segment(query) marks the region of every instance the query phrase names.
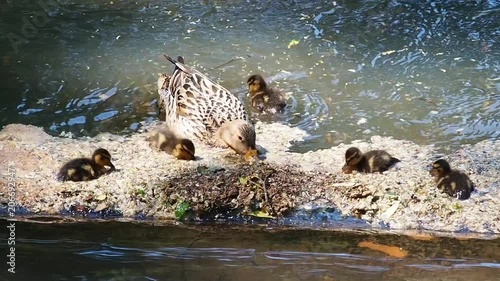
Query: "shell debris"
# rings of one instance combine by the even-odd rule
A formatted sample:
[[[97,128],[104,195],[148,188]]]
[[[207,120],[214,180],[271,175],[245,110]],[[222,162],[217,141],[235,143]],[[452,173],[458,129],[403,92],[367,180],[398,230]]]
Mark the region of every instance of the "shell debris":
[[[306,205],[335,208],[344,215],[358,215],[374,226],[382,223],[392,229],[423,229],[441,231],[470,231],[482,233],[500,233],[500,141],[485,140],[473,145],[465,145],[455,152],[445,157],[450,164],[466,172],[477,187],[469,199],[459,202],[438,190],[429,173],[430,165],[438,154],[433,145],[419,145],[407,140],[399,140],[388,137],[373,136],[369,141],[355,141],[351,144],[342,143],[330,148],[301,154],[287,151],[293,142],[302,141],[307,134],[302,130],[281,124],[256,123],[257,145],[264,150],[266,159],[250,165],[232,157],[229,150],[211,148],[196,142],[197,161],[179,161],[164,152],[152,150],[146,140],[148,130],[159,125],[154,123],[144,124],[140,132],[127,136],[104,134],[91,138],[76,138],[52,137],[38,127],[19,124],[7,125],[0,133],[0,171],[6,171],[9,165],[15,170],[16,192],[16,203],[32,212],[56,214],[66,210],[75,211],[87,210],[104,211],[115,210],[129,217],[140,215],[174,219],[174,207],[181,200],[199,207],[221,207],[239,211],[257,205],[267,208],[265,198],[274,204],[274,212],[284,215]],[[71,158],[89,154],[99,146],[110,150],[117,171],[88,182],[58,182],[55,176],[61,165]],[[354,145],[362,150],[383,149],[402,161],[383,174],[341,174],[346,149]],[[8,178],[2,175],[0,179],[0,201],[8,202]],[[267,194],[262,193],[263,188],[248,188],[238,183],[241,176],[247,177],[258,186],[266,186]],[[277,171],[268,176],[270,170]]]

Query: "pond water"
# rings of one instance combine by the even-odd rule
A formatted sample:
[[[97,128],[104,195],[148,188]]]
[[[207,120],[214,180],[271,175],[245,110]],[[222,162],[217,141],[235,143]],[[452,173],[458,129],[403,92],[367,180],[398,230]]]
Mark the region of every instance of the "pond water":
[[[348,232],[266,227],[260,226],[235,227],[214,225],[178,226],[154,223],[93,222],[37,223],[17,221],[16,226],[16,274],[6,272],[5,262],[0,276],[0,280],[247,280],[422,280],[500,280],[500,240],[457,239],[422,235],[408,236],[370,233],[365,231]],[[7,243],[6,232],[1,231],[0,242],[3,254]],[[5,230],[7,222],[1,219],[0,227]]]
[[[42,126],[50,133],[56,135],[64,131],[81,136],[91,136],[101,132],[129,133],[138,129],[144,121],[158,118],[154,101],[157,97],[155,84],[157,72],[170,72],[174,69],[161,55],[166,53],[172,56],[183,55],[187,63],[201,70],[244,99],[246,77],[259,72],[290,95],[289,106],[284,115],[275,117],[282,122],[305,129],[311,134],[309,140],[294,147],[297,152],[322,148],[356,139],[367,139],[373,135],[386,135],[412,140],[421,144],[435,143],[444,149],[500,136],[500,28],[500,1],[402,1],[398,0],[376,1],[369,0],[351,1],[264,0],[110,1],[92,0],[70,1],[51,1],[5,0],[0,2],[0,66],[0,78],[5,82],[0,84],[0,126],[16,122]]]
[[[385,135],[411,140],[421,144],[436,144],[445,149],[500,136],[500,1],[362,0],[357,1],[259,0],[236,1],[186,0],[159,1],[45,0],[2,0],[0,7],[0,127],[12,123],[34,124],[54,135],[69,131],[78,136],[93,136],[100,132],[129,133],[139,130],[142,122],[158,118],[155,106],[157,72],[169,73],[174,69],[161,55],[184,56],[187,63],[202,71],[244,100],[246,78],[255,73],[262,74],[290,96],[286,113],[271,119],[302,128],[312,135],[307,141],[295,145],[293,150],[303,152],[376,135]],[[16,226],[16,275],[8,275],[5,264],[0,280],[378,280],[500,280],[500,240],[486,240],[416,237],[370,233],[284,229],[269,227],[180,226],[110,222],[53,224],[26,223],[18,222]],[[0,231],[0,247],[5,254],[6,232]],[[0,228],[5,229],[7,221],[1,220]]]

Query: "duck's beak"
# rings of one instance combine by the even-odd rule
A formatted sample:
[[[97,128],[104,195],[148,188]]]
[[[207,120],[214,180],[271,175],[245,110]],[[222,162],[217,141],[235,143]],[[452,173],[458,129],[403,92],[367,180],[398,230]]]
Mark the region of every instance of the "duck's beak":
[[[116,169],[114,165],[113,165],[110,161],[108,165],[110,166],[110,168],[109,172],[115,171]]]
[[[257,149],[249,149],[246,153],[244,157],[246,161],[250,161],[255,158],[257,158],[258,153]]]
[[[429,170],[430,175],[433,176],[437,176],[438,172],[437,173],[436,169],[433,168]]]
[[[342,170],[343,173],[348,174],[352,173],[352,171],[347,164],[347,163],[343,165]]]

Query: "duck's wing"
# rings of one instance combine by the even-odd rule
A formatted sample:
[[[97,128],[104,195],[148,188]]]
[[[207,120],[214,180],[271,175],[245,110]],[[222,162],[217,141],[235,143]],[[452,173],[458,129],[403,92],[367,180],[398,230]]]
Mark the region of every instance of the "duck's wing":
[[[204,123],[209,129],[214,126],[219,127],[223,122],[238,119],[249,120],[245,109],[241,101],[228,90],[222,86],[216,83],[200,72],[188,66],[165,55],[168,60],[176,66],[168,87],[177,101],[179,114],[185,114],[202,119]]]

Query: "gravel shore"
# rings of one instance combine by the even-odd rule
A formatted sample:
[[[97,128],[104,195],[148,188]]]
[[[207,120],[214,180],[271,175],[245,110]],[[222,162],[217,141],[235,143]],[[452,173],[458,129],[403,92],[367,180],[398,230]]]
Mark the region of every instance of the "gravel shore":
[[[195,142],[197,161],[179,161],[163,152],[152,150],[144,138],[157,124],[144,124],[142,132],[127,136],[104,134],[91,138],[52,137],[39,128],[31,125],[11,124],[0,130],[0,199],[4,216],[9,199],[7,170],[15,171],[16,194],[16,204],[31,213],[46,214],[101,212],[117,212],[127,217],[175,218],[175,213],[181,205],[198,215],[214,214],[220,212],[240,212],[246,214],[262,210],[276,217],[293,215],[294,211],[322,207],[333,207],[343,215],[358,217],[375,226],[383,225],[397,230],[420,229],[436,231],[467,231],[488,234],[500,234],[500,141],[483,141],[473,145],[465,145],[451,155],[444,156],[453,167],[467,173],[477,187],[469,200],[459,201],[440,192],[429,174],[430,164],[440,156],[433,146],[421,146],[409,141],[375,136],[370,141],[339,145],[331,148],[302,154],[287,152],[291,142],[300,141],[307,135],[304,131],[284,125],[256,123],[257,143],[261,150],[266,151],[264,160],[249,164],[227,150],[207,147]],[[65,162],[73,158],[89,157],[97,147],[108,148],[117,171],[90,182],[57,182],[56,173]],[[402,161],[383,174],[342,174],[343,154],[352,144],[364,151],[383,148]]]

